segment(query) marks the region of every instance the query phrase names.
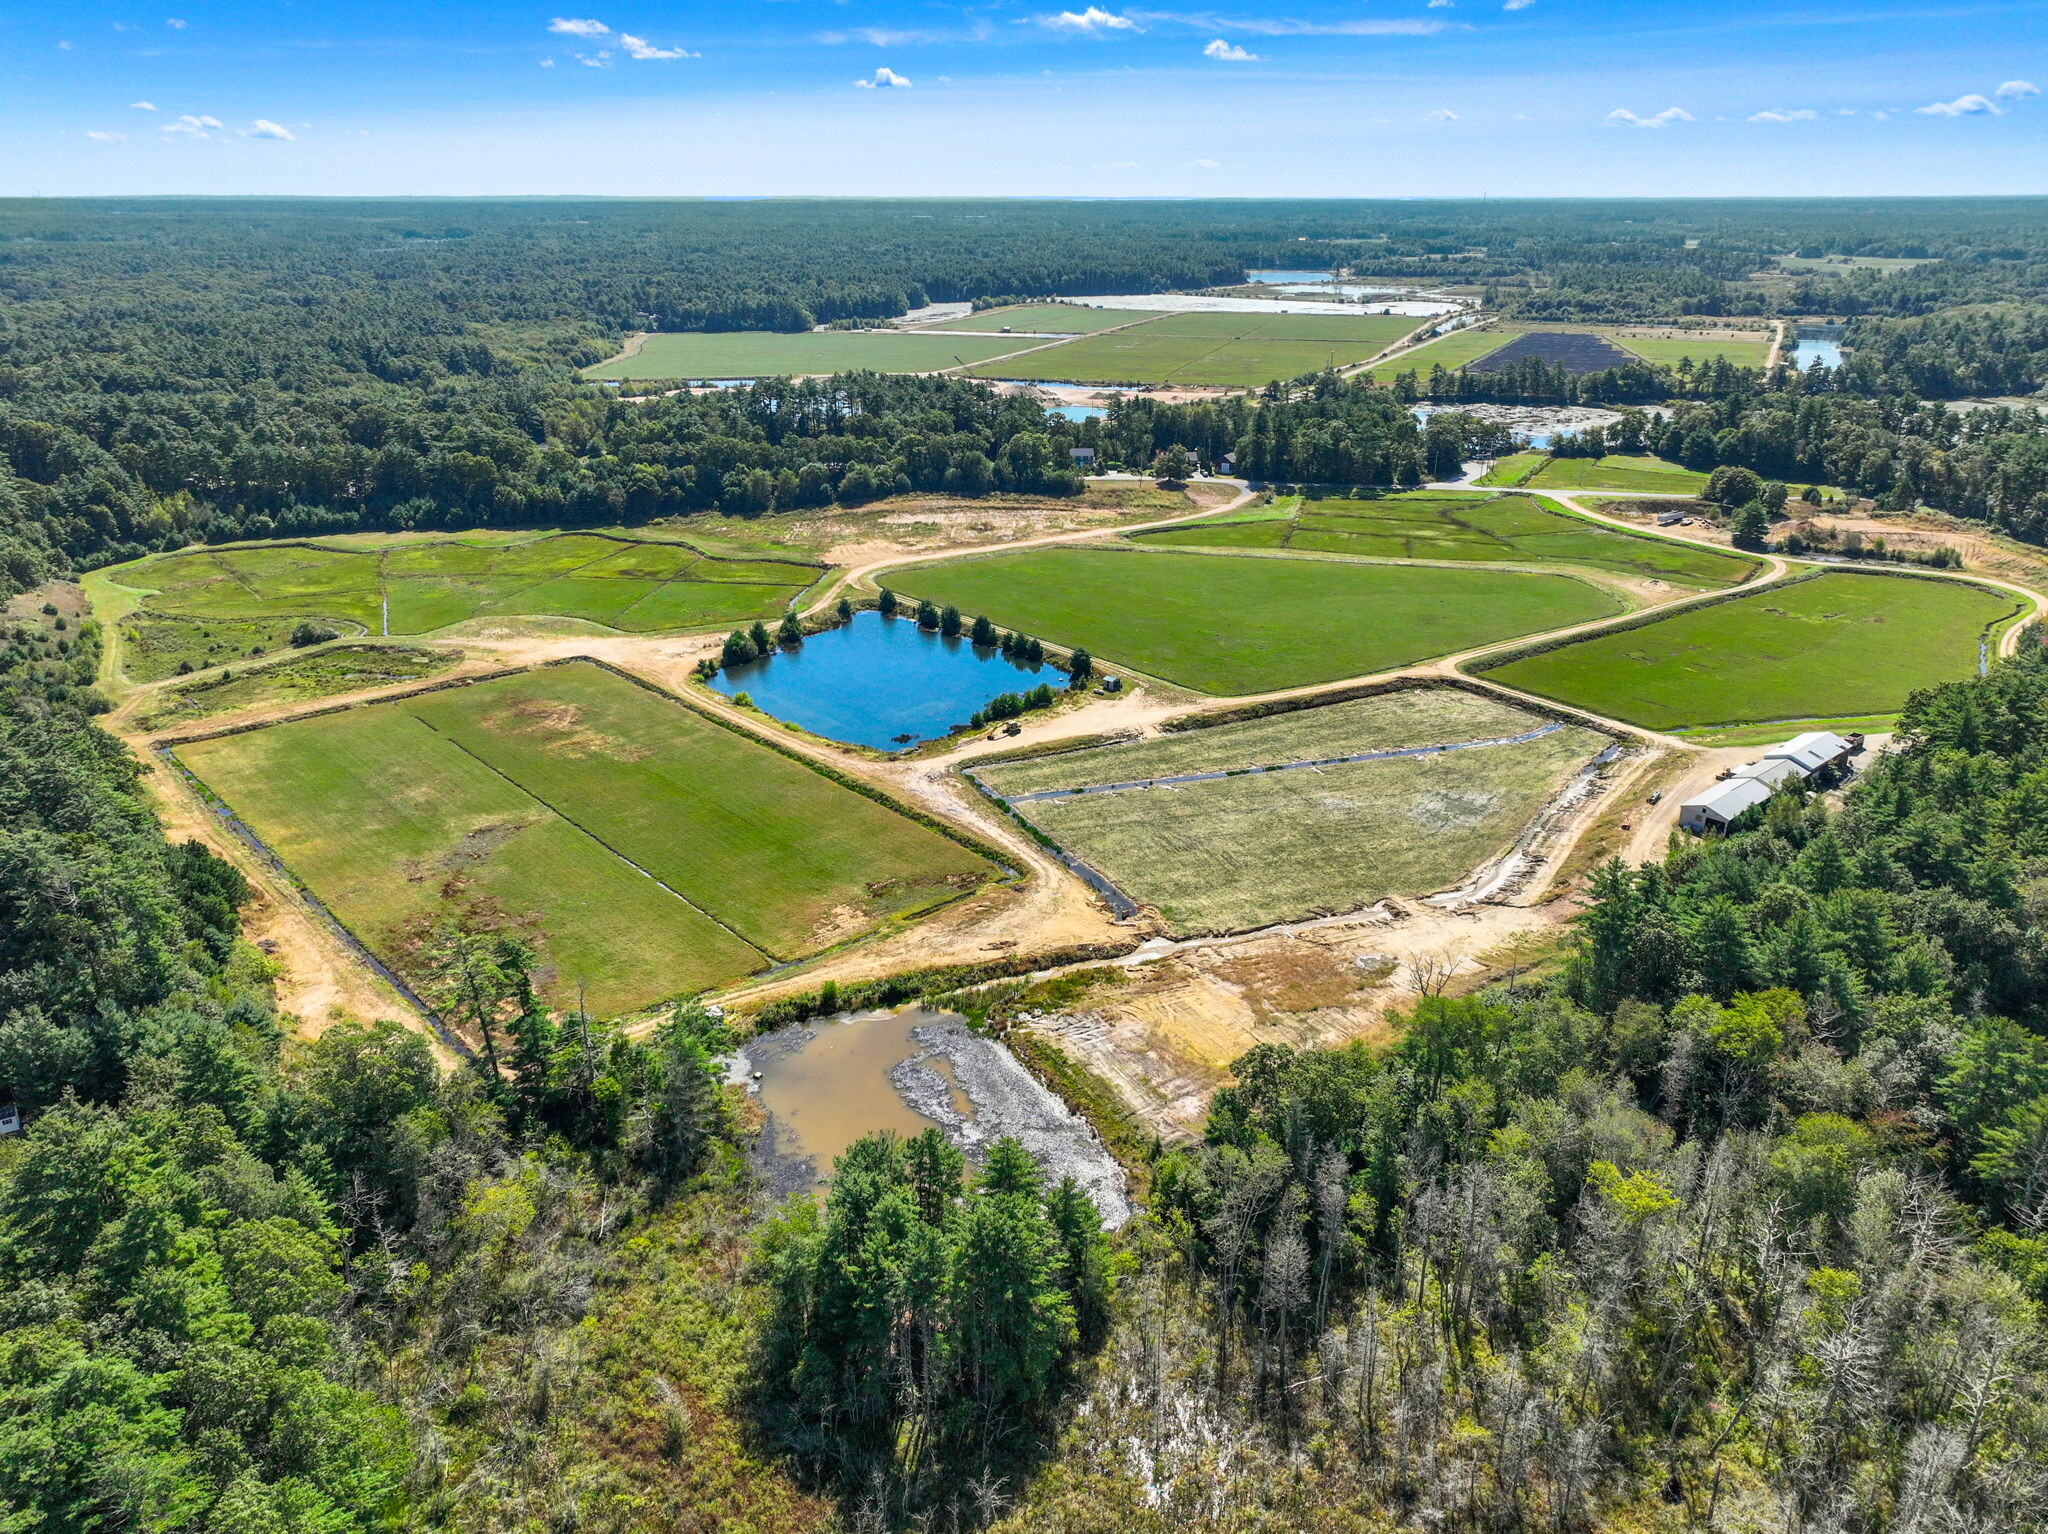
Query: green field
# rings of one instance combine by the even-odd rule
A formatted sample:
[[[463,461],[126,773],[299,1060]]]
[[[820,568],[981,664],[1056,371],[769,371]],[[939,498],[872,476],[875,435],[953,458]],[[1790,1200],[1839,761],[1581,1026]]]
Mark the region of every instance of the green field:
[[[1193,313],[1168,315],[1129,329],[1072,342],[974,369],[975,375],[1045,381],[1173,383],[1198,386],[1250,387],[1368,358],[1415,327],[1414,319],[1396,316]]]
[[[1683,359],[1689,358],[1696,364],[1724,358],[1735,366],[1762,369],[1770,351],[1769,338],[1736,339],[1676,336],[1645,338],[1607,331],[1602,333],[1615,344],[1652,363],[1674,366]]]
[[[1235,931],[1359,907],[1386,896],[1417,896],[1454,886],[1476,867],[1503,852],[1568,776],[1607,743],[1596,732],[1565,726],[1532,741],[1474,748],[1428,757],[1398,758],[1025,802],[1015,809],[1054,842],[1091,865],[1141,904],[1155,906],[1177,934]],[[1417,709],[1451,708],[1435,725],[1439,741],[1525,733],[1545,724],[1535,716],[1492,704],[1487,718],[1458,719],[1452,705],[1397,696],[1343,705],[1341,717],[1323,723],[1291,715],[1125,747],[1110,747],[1056,759],[1075,780],[1128,781],[1149,747],[1169,745],[1184,762],[1201,760],[1202,735],[1214,734],[1212,763],[1224,769],[1246,756],[1246,732],[1267,728],[1288,733],[1256,743],[1274,751],[1295,751],[1309,737],[1318,756],[1370,751],[1415,732]],[[1386,708],[1406,711],[1392,724],[1377,717]]]
[[[776,616],[821,573],[817,566],[785,561],[713,559],[689,545],[584,534],[553,534],[507,544],[451,540],[347,544],[282,543],[201,550],[155,557],[111,572],[118,584],[152,592],[139,611],[123,621],[124,649],[148,665],[133,676],[169,675],[179,654],[197,665],[221,663],[249,651],[243,640],[254,632],[273,649],[298,618],[330,619],[360,626],[370,634],[414,635],[477,617],[560,616],[632,632],[714,627]]]
[[[1357,563],[1326,559],[1219,555],[1125,549],[1046,549],[964,559],[902,571],[895,588],[993,621],[1202,692],[1235,696],[1370,674],[1435,656],[1619,613],[1619,598],[1569,576],[1491,570]]]
[[[462,658],[461,650],[377,644],[338,645],[245,669],[226,668],[210,679],[164,689],[138,721],[143,729],[161,730],[242,709],[303,702],[376,687],[429,678],[454,667]]]
[[[592,1011],[610,1016],[721,983],[847,939],[980,886],[993,868],[974,852],[801,764],[595,665],[584,663],[546,668],[184,745],[177,756],[245,821],[363,942],[402,973],[415,972],[407,925],[481,898],[538,925],[551,1001],[572,1005],[584,987]]]
[[[1554,458],[1539,452],[1524,452],[1501,459],[1478,483],[1484,486],[1560,490],[1598,489],[1637,493],[1694,495],[1704,488],[1709,476],[1650,455],[1610,455],[1597,459],[1576,457]]]
[[[1314,499],[1301,502],[1291,518],[1215,521],[1134,536],[1143,543],[1179,546],[1290,549],[1378,558],[1560,564],[1657,579],[1700,590],[1737,585],[1763,567],[1744,556],[1617,531],[1548,507],[1528,496],[1417,492],[1367,500]]]
[[[1627,629],[1577,641],[1487,670],[1488,679],[1651,729],[1895,713],[1915,688],[1976,674],[1981,636],[2018,605],[2010,596],[1961,582],[1833,572]]]
[[[917,328],[921,330],[962,331],[999,331],[1007,326],[1019,332],[1086,335],[1153,317],[1158,311],[1112,310],[1072,305],[1047,304],[985,310],[959,320],[941,321]]]
[[[1000,795],[1010,795],[1210,771],[1232,771],[1361,752],[1501,737],[1524,732],[1543,722],[1503,701],[1448,687],[1419,687],[1364,698],[1169,733],[1129,743],[1005,762],[979,771],[976,776]]]
[[[980,361],[1033,343],[1002,336],[977,337],[922,334],[914,331],[857,332],[843,331],[783,333],[749,331],[662,333],[646,336],[635,355],[622,355],[586,369],[583,376],[595,379],[673,380],[808,375],[863,370],[910,373],[931,372]]]
[[[1374,366],[1367,375],[1376,382],[1390,382],[1402,372],[1414,372],[1425,381],[1435,366],[1455,369],[1489,355],[1523,332],[1517,327],[1486,327],[1457,331]]]

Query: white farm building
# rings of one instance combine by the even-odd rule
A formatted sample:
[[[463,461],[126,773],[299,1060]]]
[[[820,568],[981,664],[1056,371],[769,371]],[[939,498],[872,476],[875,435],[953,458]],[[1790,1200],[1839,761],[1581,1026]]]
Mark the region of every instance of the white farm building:
[[[1829,732],[1807,732],[1766,751],[1760,759],[1737,769],[1700,794],[1680,804],[1678,820],[1679,827],[1700,834],[1724,830],[1744,812],[1765,802],[1777,786],[1789,780],[1802,779],[1824,769],[1845,764],[1860,744]]]

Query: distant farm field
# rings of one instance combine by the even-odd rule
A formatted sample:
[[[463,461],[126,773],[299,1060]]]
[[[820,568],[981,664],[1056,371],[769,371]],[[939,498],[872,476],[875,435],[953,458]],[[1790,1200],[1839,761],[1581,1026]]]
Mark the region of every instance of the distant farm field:
[[[1131,328],[1084,339],[973,369],[977,375],[1042,381],[1175,383],[1195,386],[1250,387],[1368,358],[1414,328],[1414,319],[1396,316],[1192,313],[1168,315]]]
[[[624,354],[584,370],[585,377],[598,379],[673,380],[810,375],[862,370],[910,373],[939,371],[999,355],[1032,343],[994,334],[986,338],[924,334],[914,331],[855,332],[843,331],[785,333],[748,331],[660,333],[644,337],[636,354]]]
[[[1613,338],[1618,345],[1650,362],[1672,367],[1687,357],[1697,364],[1722,359],[1741,367],[1762,369],[1769,354],[1770,344],[1767,338],[1741,339],[1676,336],[1668,337],[1646,337],[1617,333]]]
[[[1975,675],[1985,631],[2015,610],[2015,599],[1968,583],[1832,571],[1812,578],[1568,644],[1485,670],[1490,680],[1654,729],[1895,713],[1914,688]]]
[[[993,621],[1199,691],[1232,696],[1359,676],[1483,644],[1617,614],[1624,604],[1610,593],[1573,577],[1508,571],[1355,563],[1328,559],[1217,555],[1128,549],[1051,548],[952,561],[903,571],[892,580],[898,589]]]
[[[1708,476],[1650,455],[1610,455],[1600,458],[1554,458],[1542,453],[1519,453],[1500,460],[1478,483],[1488,486],[1565,490],[1598,489],[1643,493],[1697,494],[1706,485]]]
[[[1156,907],[1176,933],[1225,932],[1357,908],[1383,897],[1421,895],[1456,885],[1475,868],[1506,851],[1545,802],[1606,743],[1603,736],[1482,700],[1421,692],[1379,698],[991,770],[987,777],[1001,792],[1039,766],[1076,784],[1133,781],[1169,764],[1174,772],[1227,771],[1230,777],[1022,801],[1013,808],[1055,843],[1092,866],[1138,902]],[[1416,744],[1449,745],[1533,734],[1537,737],[1417,757],[1397,757],[1281,771],[1243,772],[1245,765],[1278,766],[1301,755],[1322,759]]]
[[[184,745],[176,753],[374,953],[417,981],[417,927],[481,899],[534,928],[541,942],[550,1000],[613,1015],[700,990],[839,942],[978,888],[994,871],[978,854],[831,779],[602,668],[584,663],[546,668]]]
[[[918,329],[949,331],[999,331],[1007,327],[1017,332],[1030,333],[1086,335],[1153,317],[1155,311],[1105,310],[1076,305],[1047,304],[985,310],[962,319],[939,321]]]
[[[1491,353],[1508,343],[1519,332],[1511,328],[1488,327],[1454,332],[1375,365],[1367,375],[1377,382],[1390,382],[1401,373],[1412,372],[1425,380],[1436,366],[1454,370]]]
[[[1621,532],[1554,509],[1528,496],[1420,492],[1366,500],[1316,499],[1302,501],[1288,520],[1214,521],[1135,536],[1146,544],[1287,549],[1379,558],[1561,564],[1661,580],[1701,590],[1738,584],[1762,567],[1744,556]]]
[[[138,655],[167,659],[180,652],[197,666],[233,659],[253,624],[280,636],[299,618],[340,620],[374,634],[419,635],[476,617],[560,616],[636,633],[724,625],[775,616],[820,574],[820,567],[791,561],[715,559],[687,544],[568,533],[485,543],[458,539],[333,546],[313,542],[241,546],[160,556],[110,572],[120,584],[152,593],[123,625]]]

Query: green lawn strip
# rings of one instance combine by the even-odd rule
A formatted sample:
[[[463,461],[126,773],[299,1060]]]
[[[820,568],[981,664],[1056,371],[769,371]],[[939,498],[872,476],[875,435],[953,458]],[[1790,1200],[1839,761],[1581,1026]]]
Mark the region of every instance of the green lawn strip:
[[[1494,681],[1609,717],[1656,729],[1896,712],[1914,688],[1975,674],[1981,640],[2020,606],[2016,598],[1967,583],[1873,572],[1828,572],[1635,623],[1479,666]]]
[[[1724,729],[1683,730],[1678,732],[1690,743],[1714,747],[1764,746],[1778,743],[1803,732],[1822,730],[1846,735],[1852,733],[1885,733],[1896,729],[1898,717],[1895,713],[1770,721],[1763,724]]]
[[[224,671],[216,678],[165,689],[138,722],[146,730],[160,730],[244,708],[311,700],[357,690],[431,677],[451,668],[462,658],[459,650],[359,644],[333,646],[248,669]]]
[[[783,959],[864,933],[882,920],[943,902],[982,882],[992,870],[976,853],[680,704],[595,665],[571,663],[423,696],[407,705],[412,712],[756,944]]]
[[[995,335],[985,337],[925,334],[917,332],[808,332],[804,333],[746,332],[661,333],[646,337],[636,355],[617,357],[585,370],[584,376],[599,379],[657,380],[826,374],[865,369],[887,372],[931,372],[977,362],[1033,344],[1029,338]]]
[[[1255,340],[1282,342],[1331,342],[1354,348],[1362,345],[1375,352],[1420,327],[1421,321],[1413,316],[1378,316],[1338,311],[1328,314],[1213,312],[1169,313],[1143,327],[1146,334],[1238,341]]]
[[[913,567],[891,576],[896,590],[989,617],[999,625],[1093,653],[1178,685],[1219,695],[1258,692],[1364,675],[1511,637],[1618,614],[1624,603],[1612,594],[1574,577],[1533,573],[1127,549],[1048,548]]]
[[[1688,358],[1697,365],[1724,358],[1732,364],[1747,368],[1763,368],[1770,350],[1768,339],[1724,339],[1673,337],[1637,337],[1609,331],[1603,334],[1614,344],[1652,363],[1671,367]]]
[[[1050,350],[991,363],[971,370],[978,376],[1082,382],[1168,382],[1201,386],[1248,387],[1370,357],[1413,326],[1404,319],[1363,316],[1273,316],[1202,313],[1166,316],[1129,329],[1069,342]]]
[[[1165,311],[1106,310],[1074,305],[1027,305],[1008,308],[984,310],[962,319],[937,321],[917,327],[918,331],[971,331],[996,332],[1006,328],[1025,333],[1085,335],[1157,317]]]
[[[1436,366],[1455,369],[1491,354],[1521,333],[1520,329],[1487,327],[1462,330],[1436,339],[1373,366],[1367,375],[1375,382],[1390,382],[1401,373],[1410,372],[1425,380]]]
[[[1176,933],[1228,932],[1359,907],[1389,895],[1421,895],[1453,885],[1476,865],[1504,850],[1567,776],[1606,742],[1593,732],[1568,726],[1534,741],[1425,758],[1399,758],[1289,773],[1238,776],[1175,788],[1155,788],[1022,804],[1018,811],[1055,843],[1090,864],[1137,901],[1157,907]]]
[[[1528,496],[1412,496],[1362,500],[1326,498],[1303,501],[1290,528],[1273,523],[1217,522],[1131,535],[1134,542],[1196,547],[1283,548],[1375,558],[1558,564],[1653,578],[1702,589],[1738,584],[1764,567],[1744,556],[1614,529]]]
[[[440,915],[462,902],[486,896],[517,917],[538,916],[551,1001],[572,1006],[583,991],[593,1012],[612,1016],[752,973],[764,964],[761,954],[423,724],[402,702],[329,713],[180,746],[176,754],[362,942],[403,974],[408,969],[398,930],[415,917]]]
[[[1541,726],[1543,719],[1506,703],[1453,688],[1415,688],[1086,750],[1022,760],[977,770],[982,781],[1002,796],[1198,772],[1228,771],[1363,752],[1513,735]]]
[[[1500,460],[1478,483],[1489,486],[1566,490],[1590,489],[1695,495],[1704,487],[1709,476],[1649,455],[1611,455],[1601,458],[1555,458],[1539,453],[1520,453]]]
[[[725,627],[778,616],[802,588],[677,580],[653,587],[648,593],[618,615],[613,624],[621,630],[634,633],[708,627]]]
[[[250,626],[249,644],[261,644],[264,633],[288,634],[296,619],[310,617],[359,625],[372,634],[388,632],[400,636],[432,632],[477,616],[548,616],[573,618],[632,631],[731,624],[774,615],[817,580],[824,567],[806,561],[714,557],[685,542],[582,533],[528,535],[519,542],[482,544],[455,540],[333,548],[305,543],[257,545],[157,557],[123,569],[123,576],[150,591],[131,623],[170,615]],[[677,584],[703,585],[705,590],[660,594]],[[187,654],[178,653],[156,675],[168,675]],[[221,640],[208,638],[208,651],[220,659]]]

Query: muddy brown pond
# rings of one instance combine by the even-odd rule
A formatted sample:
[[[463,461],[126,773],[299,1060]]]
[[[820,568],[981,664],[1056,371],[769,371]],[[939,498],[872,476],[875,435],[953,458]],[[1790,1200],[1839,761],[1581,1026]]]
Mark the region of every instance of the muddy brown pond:
[[[975,1163],[999,1137],[1015,1137],[1034,1155],[1051,1183],[1071,1175],[1092,1198],[1109,1226],[1121,1225],[1130,1213],[1123,1174],[1089,1127],[1039,1082],[997,1041],[975,1032],[956,1014],[915,1007],[823,1018],[750,1039],[731,1058],[731,1075],[757,1097],[767,1119],[753,1159],[774,1196],[824,1189],[835,1159],[865,1134],[888,1129],[908,1138],[936,1126]]]

